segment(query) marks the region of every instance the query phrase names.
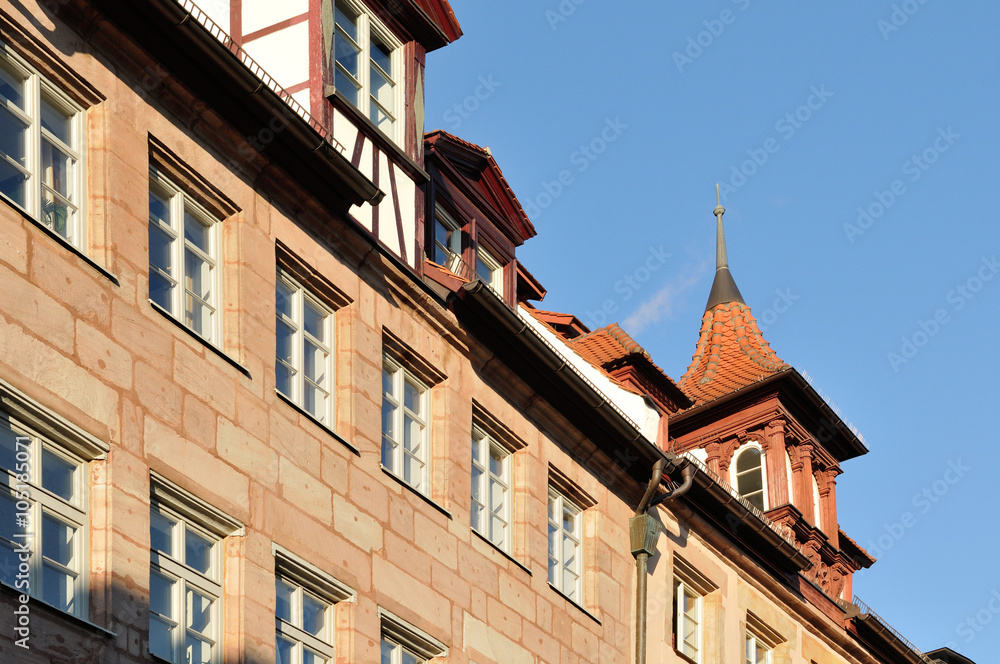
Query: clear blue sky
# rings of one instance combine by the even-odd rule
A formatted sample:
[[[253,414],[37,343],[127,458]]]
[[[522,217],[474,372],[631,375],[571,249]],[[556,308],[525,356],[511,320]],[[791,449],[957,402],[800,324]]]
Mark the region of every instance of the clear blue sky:
[[[893,1],[768,3],[757,0],[716,0],[700,3],[576,0],[524,2],[452,0],[465,36],[427,59],[427,129],[442,128],[490,149],[540,234],[519,250],[519,257],[550,291],[542,307],[574,313],[594,327],[605,305],[675,380],[691,359],[714,268],[714,183],[724,183],[729,260],[737,283],[778,355],[806,374],[863,434],[872,452],[845,464],[837,488],[843,530],[880,557],[874,568],[855,576],[855,592],[921,649],[948,645],[983,664],[1000,652],[1000,614],[995,614],[1000,577],[996,481],[1000,450],[997,427],[1000,237],[995,190],[1000,168],[1000,48],[995,34],[1000,12],[996,3],[919,0]]]

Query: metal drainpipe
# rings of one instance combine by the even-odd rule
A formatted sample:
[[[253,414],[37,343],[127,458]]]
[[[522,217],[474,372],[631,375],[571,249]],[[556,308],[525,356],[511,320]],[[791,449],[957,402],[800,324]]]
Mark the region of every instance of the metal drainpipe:
[[[631,551],[636,559],[637,588],[636,605],[636,653],[635,664],[646,664],[647,620],[647,592],[648,558],[655,551],[660,531],[660,524],[647,513],[651,505],[681,496],[689,490],[693,482],[694,466],[686,465],[681,469],[683,482],[680,487],[669,493],[657,497],[655,503],[652,503],[654,494],[662,478],[664,460],[660,459],[654,464],[652,476],[645,493],[630,522]]]

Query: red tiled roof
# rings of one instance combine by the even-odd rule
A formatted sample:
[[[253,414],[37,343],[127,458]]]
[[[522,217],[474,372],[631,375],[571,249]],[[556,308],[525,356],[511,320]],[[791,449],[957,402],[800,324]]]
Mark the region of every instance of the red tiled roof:
[[[717,305],[704,314],[699,340],[690,365],[678,385],[698,403],[703,403],[728,394],[776,373],[792,368],[776,355],[762,335],[749,307],[739,302],[731,302]]]
[[[576,352],[596,366],[602,367],[616,361],[624,359],[633,354],[641,355],[652,363],[649,354],[621,328],[616,324],[611,324],[570,341],[570,344]]]

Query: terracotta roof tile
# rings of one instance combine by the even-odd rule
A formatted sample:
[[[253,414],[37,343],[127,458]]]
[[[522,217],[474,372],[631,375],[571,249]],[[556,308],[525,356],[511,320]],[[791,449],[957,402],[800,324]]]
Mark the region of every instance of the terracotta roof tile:
[[[778,357],[763,337],[749,307],[739,302],[730,302],[717,305],[704,314],[699,340],[690,365],[678,385],[698,403],[703,403],[733,392],[768,376],[790,368],[787,364]]]

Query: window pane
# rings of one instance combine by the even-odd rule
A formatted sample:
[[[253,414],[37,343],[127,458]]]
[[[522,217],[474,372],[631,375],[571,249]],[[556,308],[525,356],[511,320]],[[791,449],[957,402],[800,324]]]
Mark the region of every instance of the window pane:
[[[294,643],[282,637],[278,636],[276,640],[276,664],[293,664]]]
[[[174,617],[173,602],[173,597],[174,587],[176,582],[166,577],[154,570],[150,570],[150,610],[165,617]]]
[[[25,166],[26,144],[26,132],[27,128],[21,120],[15,116],[2,105],[0,105],[0,151],[15,162],[23,167]]]
[[[276,312],[289,318],[293,318],[293,303],[294,291],[282,281],[278,280],[276,283]]]
[[[185,249],[185,287],[190,293],[207,302],[211,300],[211,265],[200,256],[189,249]]]
[[[393,77],[391,58],[392,49],[373,36],[371,40],[371,60],[383,70],[389,77]]]
[[[391,133],[394,121],[393,118],[388,115],[377,106],[373,104],[370,109],[369,118],[376,126],[380,130],[386,133]]]
[[[19,556],[14,550],[14,546],[4,540],[0,539],[0,581],[12,586],[14,585],[19,561]]]
[[[276,380],[276,389],[289,398],[294,398],[293,380],[295,373],[292,369],[285,364],[277,361],[275,366]]]
[[[404,454],[404,459],[403,480],[415,489],[422,490],[422,475],[423,463],[417,458],[408,454]]]
[[[173,532],[174,521],[157,512],[151,512],[151,549],[162,552],[173,557],[173,540],[172,536]]]
[[[210,240],[209,227],[204,224],[199,220],[187,211],[185,211],[184,218],[184,235],[186,240],[205,253],[209,253],[209,244]]]
[[[327,661],[326,658],[319,654],[306,648],[303,648],[303,657],[302,664],[321,664]]]
[[[195,298],[190,294],[185,294],[185,324],[198,334],[207,339],[211,339],[211,333],[212,309],[199,300]]]
[[[64,199],[56,196],[43,185],[41,200],[41,220],[44,225],[65,239],[73,241],[73,222],[75,215],[75,208],[67,204]]]
[[[197,571],[207,575],[210,573],[211,563],[211,555],[213,543],[205,538],[188,529],[186,533],[185,542],[185,563]]]
[[[383,368],[382,379],[382,384],[383,394],[393,396],[393,374],[389,372],[386,368]]]
[[[387,469],[396,472],[395,464],[394,460],[395,450],[397,446],[391,439],[384,435],[382,439],[381,456],[381,464]]]
[[[737,472],[740,473],[747,471],[754,468],[759,468],[761,464],[760,454],[758,450],[751,448],[741,453],[737,461]]]
[[[482,494],[482,482],[483,472],[477,467],[473,466],[472,471],[472,488],[471,495],[473,500],[485,504],[484,496]]]
[[[44,564],[42,574],[43,591],[42,596],[43,601],[64,611],[74,612],[74,590],[75,576],[48,564]]]
[[[738,477],[739,492],[744,495],[753,493],[762,490],[762,475],[759,469],[750,471]]]
[[[492,283],[494,270],[489,264],[483,261],[481,255],[477,255],[477,275],[488,284]]]
[[[421,664],[421,660],[416,656],[409,652],[403,649],[401,660],[402,664]]]
[[[303,593],[302,599],[303,619],[302,628],[307,632],[318,637],[322,637],[325,625],[325,615],[326,605],[308,595]]]
[[[53,105],[43,96],[41,99],[41,123],[42,127],[50,132],[61,141],[67,145],[72,145],[72,115],[68,115]]]
[[[404,438],[403,442],[404,448],[414,454],[421,454],[422,433],[423,429],[421,425],[408,414],[404,416]]]
[[[482,463],[481,458],[481,443],[479,437],[473,436],[471,440],[471,451],[473,460],[478,463]]]
[[[396,412],[396,406],[386,399],[383,399],[382,414],[382,431],[384,435],[390,438],[394,441],[398,438],[395,430]]]
[[[149,647],[150,653],[166,660],[173,661],[173,633],[175,628],[168,623],[152,615],[150,621]]]
[[[390,113],[394,112],[393,101],[393,94],[394,86],[374,65],[371,69],[371,77],[370,81],[372,92],[372,96],[384,109]]]
[[[381,655],[380,660],[381,664],[393,664],[392,660],[392,656],[397,646],[394,644],[388,642],[383,639],[381,642]]]
[[[46,489],[67,501],[72,502],[75,494],[75,475],[76,465],[56,455],[48,450],[43,449],[42,458],[42,485]]]
[[[42,182],[55,192],[66,199],[73,200],[74,193],[71,189],[71,179],[75,160],[53,144],[42,138],[41,145],[41,176]]]
[[[342,94],[353,106],[359,106],[360,102],[360,88],[354,81],[338,68],[335,75],[335,84],[336,90]]]
[[[186,626],[190,629],[205,635],[212,627],[212,599],[196,591],[188,589],[186,593]]]
[[[149,296],[151,300],[169,312],[173,313],[172,296],[174,284],[158,272],[151,271],[149,275]]]
[[[576,599],[577,593],[577,576],[569,569],[563,569],[563,585],[561,589],[564,594],[571,599]]]
[[[350,36],[355,42],[359,41],[358,35],[357,20],[358,14],[353,11],[352,8],[341,2],[336,2],[336,8],[335,19],[337,27]]]
[[[506,525],[502,518],[495,516],[490,516],[491,520],[490,539],[493,544],[501,548],[505,548],[505,533]]]
[[[305,361],[305,375],[315,383],[320,386],[325,386],[327,357],[327,353],[312,342],[306,341],[304,345]]]
[[[295,590],[293,586],[279,579],[276,582],[276,617],[290,623],[293,623],[292,612],[292,607],[293,597]]]
[[[149,212],[151,220],[157,220],[162,222],[168,226],[172,226],[169,213],[169,206],[165,199],[161,197],[156,193],[151,190],[149,193]]]
[[[276,321],[276,357],[291,365],[295,365],[294,354],[294,340],[295,330],[283,321]]]
[[[8,428],[4,423],[0,422],[0,468],[15,471],[17,445],[16,441],[17,435],[14,431]],[[26,440],[22,438],[22,450],[25,449]]]
[[[26,178],[25,174],[15,168],[4,159],[0,157],[0,191],[22,208],[26,207],[26,196],[25,192],[26,184]]]
[[[482,506],[476,502],[472,502],[470,511],[471,527],[480,532],[484,530],[483,522],[484,514]]]
[[[43,556],[66,567],[71,567],[74,563],[74,540],[77,529],[47,514],[43,514],[42,537],[42,550]]]
[[[168,274],[173,275],[173,266],[171,246],[173,238],[154,222],[149,225],[149,257],[150,265],[162,270]]]
[[[325,423],[327,404],[327,393],[311,383],[307,382],[305,386],[305,398],[304,409],[311,415],[321,422]]]
[[[0,94],[15,105],[23,110],[25,106],[23,94],[25,78],[17,71],[4,59],[0,58]]]
[[[421,416],[421,405],[420,401],[421,389],[414,385],[409,381],[407,379],[404,383],[404,406],[416,415]]]
[[[490,510],[495,514],[503,516],[504,503],[506,495],[506,490],[502,485],[494,481],[490,481]]]
[[[325,330],[326,312],[318,308],[307,300],[304,307],[304,327],[307,332],[320,342],[325,343],[326,339]]]
[[[502,449],[495,445],[492,445],[490,449],[490,472],[494,475],[502,478],[504,474],[504,460],[507,455]]]
[[[186,664],[211,664],[212,656],[211,657],[212,648],[212,644],[201,639],[192,634],[188,633],[186,646],[185,659]]]

